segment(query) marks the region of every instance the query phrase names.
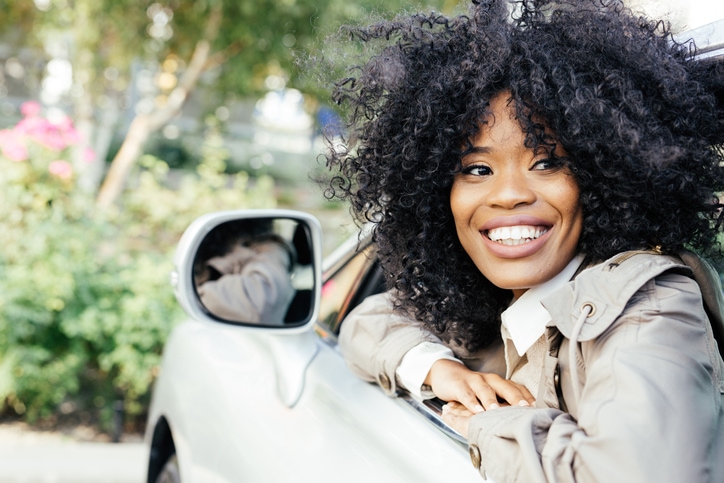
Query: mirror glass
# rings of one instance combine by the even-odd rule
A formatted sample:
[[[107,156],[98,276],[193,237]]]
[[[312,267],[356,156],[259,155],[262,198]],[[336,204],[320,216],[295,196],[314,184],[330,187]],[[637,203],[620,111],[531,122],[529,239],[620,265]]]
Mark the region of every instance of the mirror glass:
[[[269,326],[300,325],[307,321],[311,313],[314,282],[312,243],[310,229],[303,221],[286,218],[245,218],[223,222],[212,229],[201,242],[194,258],[194,287],[200,303],[212,315],[221,321]]]

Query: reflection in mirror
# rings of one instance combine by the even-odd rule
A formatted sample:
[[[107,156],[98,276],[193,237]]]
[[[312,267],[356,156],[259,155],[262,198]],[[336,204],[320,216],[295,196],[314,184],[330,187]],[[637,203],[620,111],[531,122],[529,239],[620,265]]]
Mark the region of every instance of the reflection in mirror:
[[[302,221],[284,218],[247,218],[228,221],[217,226],[208,233],[199,246],[194,262],[194,286],[200,302],[209,313],[224,321],[276,326],[287,324],[300,324],[307,321],[312,308],[313,278],[311,235],[309,227]]]

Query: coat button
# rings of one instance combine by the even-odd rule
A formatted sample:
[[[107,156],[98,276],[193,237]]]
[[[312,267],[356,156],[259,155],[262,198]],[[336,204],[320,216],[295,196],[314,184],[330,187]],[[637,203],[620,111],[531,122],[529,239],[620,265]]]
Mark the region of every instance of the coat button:
[[[381,387],[386,391],[390,391],[392,386],[389,377],[384,373],[380,373],[378,377],[378,380]]]
[[[481,465],[481,456],[480,451],[477,445],[471,444],[469,447],[469,453],[471,461],[473,465],[476,469],[479,469]]]

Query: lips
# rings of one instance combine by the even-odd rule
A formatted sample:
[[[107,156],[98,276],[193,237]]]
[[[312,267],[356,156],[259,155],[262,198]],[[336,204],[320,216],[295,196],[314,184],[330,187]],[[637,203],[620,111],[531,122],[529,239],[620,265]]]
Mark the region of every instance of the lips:
[[[544,247],[552,232],[553,224],[536,216],[524,215],[508,216],[496,217],[487,221],[479,230],[484,243],[490,252],[496,256],[507,259],[518,258],[524,258],[532,255]]]

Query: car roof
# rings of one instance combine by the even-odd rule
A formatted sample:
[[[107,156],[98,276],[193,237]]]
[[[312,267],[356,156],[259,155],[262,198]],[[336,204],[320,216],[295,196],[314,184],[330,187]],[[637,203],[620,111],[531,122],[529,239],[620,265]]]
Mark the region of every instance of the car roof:
[[[686,42],[693,39],[696,48],[696,59],[699,60],[714,58],[719,58],[724,59],[724,18],[713,22],[681,33],[675,36],[675,40],[679,42]]]

